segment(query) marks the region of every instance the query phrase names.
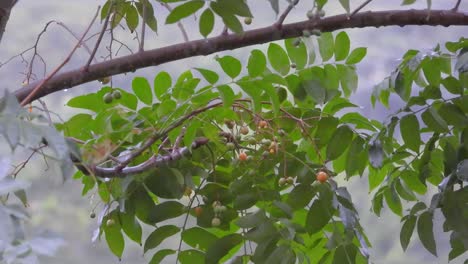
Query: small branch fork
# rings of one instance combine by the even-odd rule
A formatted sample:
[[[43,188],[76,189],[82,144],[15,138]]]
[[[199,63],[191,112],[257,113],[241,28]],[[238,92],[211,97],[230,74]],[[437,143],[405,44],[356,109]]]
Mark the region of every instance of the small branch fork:
[[[297,4],[298,4],[299,0],[293,0],[284,11],[280,16],[278,20],[274,25],[275,27],[280,28],[281,28],[285,20],[288,15]]]
[[[30,103],[31,99],[35,96],[44,85],[44,84],[52,78],[71,58],[74,53],[81,44],[84,38],[91,28],[99,13],[100,8],[99,7],[91,22],[85,31],[80,39],[69,54],[68,55],[64,61],[57,67],[44,79],[39,82],[26,97],[21,101],[21,105],[24,106],[29,103]]]
[[[111,3],[109,10],[109,12],[106,17],[99,35],[93,50],[91,53],[89,58],[86,64],[83,69],[84,72],[87,72],[92,61],[95,57],[95,55],[99,47],[105,32],[109,23],[109,19],[110,19],[112,13],[113,3]]]
[[[352,12],[351,13],[349,16],[350,18],[354,16],[356,14],[361,10],[373,0],[367,0],[363,3]]]
[[[453,9],[452,10],[453,12],[457,12],[461,3],[461,0],[457,0],[457,1]]]

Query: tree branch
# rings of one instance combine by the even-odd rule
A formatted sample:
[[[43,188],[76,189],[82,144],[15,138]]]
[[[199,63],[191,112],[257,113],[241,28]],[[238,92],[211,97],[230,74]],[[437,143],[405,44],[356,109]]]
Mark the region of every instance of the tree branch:
[[[14,6],[17,2],[17,0],[4,0],[0,1],[0,42],[5,31],[6,26],[10,16],[11,11]]]
[[[323,32],[327,32],[349,28],[356,28],[390,26],[424,25],[439,26],[468,25],[468,14],[446,10],[431,10],[431,16],[427,18],[427,10],[395,10],[391,11],[367,12],[358,13],[350,18],[346,14],[328,17],[320,20],[305,21],[283,25],[280,29],[274,25],[267,27],[247,31],[240,35],[232,34],[182,43],[121,57],[91,65],[88,72],[84,72],[79,69],[59,74],[50,79],[37,94],[24,101],[27,103],[55,92],[105,77],[133,71],[146,67],[160,65],[168,62],[196,56],[212,54],[221,51],[235,49],[252,45],[265,43],[277,40],[301,36],[304,30],[318,29]],[[22,102],[41,81],[37,81],[17,90],[14,95]]]
[[[54,69],[47,77],[39,81],[35,86],[30,92],[23,100],[18,100],[21,101],[21,105],[23,106],[27,104],[32,101],[31,98],[33,98],[36,94],[40,92],[41,88],[43,88],[47,82],[47,81],[51,80],[60,69],[69,61],[76,50],[80,47],[83,40],[91,28],[93,24],[99,13],[100,8],[98,8],[92,20],[80,39],[79,40],[72,50],[61,64]]]
[[[168,165],[172,161],[178,160],[190,153],[190,149],[187,147],[181,147],[177,152],[166,155],[153,156],[144,162],[135,166],[128,166],[120,170],[119,171],[118,166],[109,168],[97,166],[90,168],[91,174],[97,177],[110,178],[124,177],[127,176],[144,172],[150,169],[155,168],[162,166]],[[192,144],[192,149],[195,149],[207,144],[210,141],[206,138],[197,138]],[[89,175],[90,173],[87,169],[82,166],[77,166],[84,174]]]
[[[461,0],[457,0],[457,1],[453,9],[452,10],[452,11],[457,12],[460,4],[461,4]]]

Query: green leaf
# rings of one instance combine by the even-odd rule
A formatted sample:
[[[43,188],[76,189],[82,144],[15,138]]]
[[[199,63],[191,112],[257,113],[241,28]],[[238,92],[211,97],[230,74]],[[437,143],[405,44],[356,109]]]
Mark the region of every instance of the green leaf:
[[[279,11],[279,0],[267,0],[269,1],[271,6],[274,11],[275,11],[276,15],[278,15]]]
[[[256,77],[264,73],[266,69],[266,58],[262,51],[255,49],[256,50],[252,50],[249,58],[247,68],[250,76],[252,77]]]
[[[237,210],[244,210],[250,208],[256,204],[258,200],[257,194],[256,193],[248,192],[250,193],[241,194],[236,196],[234,201],[233,203],[233,207]]]
[[[146,186],[152,193],[161,198],[170,199],[174,198],[177,199],[181,198],[185,189],[182,185],[183,177],[178,169],[165,167],[161,167],[160,169],[156,171],[153,175],[148,176],[145,182]]]
[[[365,57],[367,52],[367,48],[363,47],[359,47],[359,48],[354,49],[348,57],[346,61],[346,64],[354,64],[358,63]]]
[[[346,245],[341,245],[337,248],[333,257],[333,261],[332,264],[336,264],[349,263],[349,264],[354,263],[355,257],[356,259],[357,250],[356,246],[353,244],[347,244],[349,245],[344,244]]]
[[[419,217],[417,223],[417,229],[420,240],[425,248],[431,253],[435,256],[437,256],[436,244],[435,242],[433,230],[433,216],[431,212],[429,211],[424,211]]]
[[[172,81],[171,77],[167,72],[163,71],[157,74],[154,80],[154,90],[156,97],[160,100],[162,100],[163,95],[165,94],[172,85]]]
[[[420,143],[421,141],[419,129],[419,122],[415,115],[414,114],[410,114],[403,117],[400,122],[400,131],[404,142],[407,147],[417,153],[419,153]]]
[[[339,120],[336,118],[332,116],[327,116],[322,118],[321,118],[317,125],[317,128],[315,133],[316,143],[318,148],[321,148],[327,144],[332,137],[334,132],[339,124]]]
[[[224,72],[233,79],[239,75],[240,74],[242,65],[241,65],[240,61],[235,58],[231,56],[223,56],[225,57],[218,58],[216,59],[221,66]]]
[[[259,226],[264,223],[268,219],[265,213],[266,212],[261,209],[257,211],[258,212],[247,214],[237,219],[236,224],[238,226],[242,228],[251,228]]]
[[[205,1],[199,0],[191,0],[174,8],[171,12],[166,19],[166,24],[170,24],[178,22],[180,20],[193,14],[197,11],[204,6]]]
[[[334,45],[334,41],[332,33],[328,32],[325,32],[318,38],[319,50],[321,56],[323,61],[327,61],[333,57],[335,47]]]
[[[131,32],[133,32],[136,28],[138,25],[139,20],[138,13],[137,9],[133,5],[129,4],[127,4],[125,10],[125,17],[127,25]]]
[[[137,77],[133,79],[132,84],[132,89],[140,101],[148,105],[151,105],[153,100],[153,96],[150,85],[146,78],[142,77]]]
[[[235,95],[232,89],[229,85],[221,85],[216,87],[219,92],[221,97],[223,101],[223,105],[226,107],[231,107],[234,101],[235,97]]]
[[[163,249],[161,250],[160,250],[154,254],[149,264],[156,264],[163,263],[162,261],[166,256],[171,255],[175,253],[176,253],[176,251],[171,249]]]
[[[117,214],[113,213],[110,216],[111,218],[114,222],[114,224],[110,226],[109,225],[105,225],[104,229],[105,235],[106,240],[109,247],[113,254],[117,256],[120,260],[121,259],[125,244],[124,238],[121,232],[121,229],[119,220],[117,216]]]
[[[219,79],[219,77],[217,73],[213,71],[206,69],[200,68],[196,68],[194,69],[201,73],[204,78],[211,84],[215,84]]]
[[[410,5],[416,2],[416,0],[403,0],[402,4],[400,5]]]
[[[338,33],[335,40],[335,49],[334,54],[335,52],[335,60],[338,61],[344,60],[348,56],[350,49],[350,40],[346,32],[342,31],[343,32]],[[347,4],[348,9],[347,10],[349,13],[349,4],[348,0],[344,0]],[[343,0],[341,0],[340,1],[343,5]]]
[[[367,157],[367,152],[365,146],[365,140],[361,136],[357,136],[352,142],[349,149],[346,160],[346,165],[345,169],[347,177],[350,177],[356,173],[361,174],[365,167],[366,167],[368,158]]]
[[[346,10],[347,14],[350,14],[350,7],[349,0],[339,0],[340,3],[345,10]]]
[[[206,38],[212,31],[214,27],[214,24],[215,20],[213,12],[212,13],[211,9],[208,8],[204,10],[200,17],[199,24],[199,30],[202,36]]]
[[[305,90],[306,94],[312,98],[317,104],[323,104],[326,100],[326,89],[323,85],[319,80],[302,80],[301,83],[302,89]]]
[[[204,264],[205,262],[205,254],[197,250],[191,249],[187,250],[185,250],[180,252],[179,256],[179,260],[181,264]]]
[[[416,225],[416,217],[412,215],[409,216],[409,217],[404,223],[401,229],[400,234],[400,241],[403,251],[406,251],[415,227]]]
[[[276,247],[266,260],[265,263],[295,263],[296,261],[296,256],[294,252],[291,248],[290,246],[285,245],[281,245],[277,247]]]
[[[420,194],[424,194],[427,192],[427,188],[421,181],[415,171],[409,170],[404,170],[403,172],[402,170],[400,177],[409,188],[414,191]]]
[[[462,93],[463,89],[461,82],[459,80],[452,76],[448,76],[448,77],[442,80],[441,82],[443,85],[447,90],[449,92],[457,95]]]
[[[430,129],[435,132],[442,133],[447,132],[448,130],[448,125],[444,120],[438,113],[432,105],[431,107],[424,112],[421,116],[423,121],[427,126]]]
[[[402,206],[401,201],[395,189],[394,183],[393,185],[392,183],[391,187],[387,188],[384,193],[385,201],[386,199],[387,204],[392,211],[396,214],[400,216],[402,216]]]
[[[182,232],[182,240],[189,245],[194,248],[201,249],[199,250],[205,251],[212,245],[213,245],[218,238],[217,236],[202,228],[198,227],[193,227],[191,228],[186,230]]]
[[[337,64],[339,65],[336,65],[337,69],[337,73],[339,77],[341,86],[344,93],[347,97],[357,90],[358,84],[358,76],[354,67],[352,66]]]
[[[140,185],[131,195],[126,201],[126,208],[131,207],[135,208],[135,214],[139,219],[145,223],[150,224],[154,224],[150,218],[150,212],[154,211],[155,206],[154,202],[145,189]]]
[[[288,194],[287,202],[292,208],[296,210],[302,208],[303,208],[308,205],[313,197],[315,196],[316,192],[309,186],[305,184],[300,184],[295,186],[293,190]]]
[[[269,96],[271,105],[273,110],[274,114],[275,117],[279,115],[280,111],[280,103],[277,91],[274,86],[270,83],[265,83],[262,87],[266,94]]]
[[[253,17],[253,16],[246,2],[242,1],[222,0],[217,0],[218,5],[221,6],[224,10],[224,12],[226,12],[240,16],[245,17]]]
[[[334,160],[341,156],[345,151],[351,143],[353,136],[353,132],[348,126],[344,125],[338,127],[331,137],[331,141],[329,143],[327,147],[327,159],[330,160]]]
[[[144,253],[145,253],[149,250],[154,248],[161,244],[161,242],[165,240],[167,238],[177,234],[180,230],[181,229],[173,225],[164,225],[166,226],[161,226],[159,227],[149,235],[145,242],[144,247]]]
[[[168,99],[170,100],[164,100],[158,107],[156,113],[157,111],[157,116],[161,118],[164,118],[171,113],[177,108],[177,104],[175,101]]]
[[[468,125],[468,120],[466,116],[461,110],[460,108],[455,105],[451,103],[445,103],[440,107],[438,112],[441,117],[450,125],[452,125],[456,127],[457,128],[462,128]]]
[[[138,12],[143,19],[144,23],[145,23],[155,32],[157,32],[157,21],[154,14],[155,14],[153,7],[150,2],[145,0],[146,1],[140,1],[135,3],[136,9],[137,7]],[[145,10],[143,10],[143,5],[145,5]]]
[[[287,54],[282,47],[277,44],[273,43],[271,43],[268,48],[267,54],[271,65],[275,71],[279,72],[280,74],[284,75],[288,74],[288,73],[290,69],[290,64],[289,59]]]
[[[332,217],[334,212],[334,208],[333,208],[331,200],[325,197],[315,200],[309,210],[307,216],[305,224],[306,229],[310,235],[318,232],[325,227]]]
[[[306,45],[301,41],[298,46],[294,45],[295,40],[296,39],[292,38],[291,39],[287,39],[284,41],[287,52],[291,61],[292,62],[296,64],[296,68],[300,70],[301,69],[302,69],[306,66],[308,57]]]
[[[136,220],[134,215],[126,212],[124,213],[120,213],[120,218],[122,226],[122,229],[128,237],[137,243],[141,244],[142,230],[140,223]]]
[[[190,149],[192,148],[192,144],[194,143],[197,133],[198,132],[200,127],[202,127],[202,123],[200,120],[196,119],[193,119],[187,126],[186,124],[186,128],[187,128],[183,138],[184,145]]]
[[[219,262],[223,257],[229,253],[229,251],[239,244],[243,241],[242,236],[239,234],[233,233],[235,234],[230,234],[223,237],[219,239],[213,244],[209,247],[206,253],[206,258],[205,263],[208,264],[214,264],[219,263]]]
[[[180,203],[175,201],[167,201],[156,205],[152,211],[150,212],[150,216],[151,222],[156,223],[177,217],[183,214],[185,209],[184,210],[184,206]]]

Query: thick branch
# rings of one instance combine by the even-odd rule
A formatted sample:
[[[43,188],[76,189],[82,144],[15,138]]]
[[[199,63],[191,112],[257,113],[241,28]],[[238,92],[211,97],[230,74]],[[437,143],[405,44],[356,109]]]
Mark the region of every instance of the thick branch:
[[[3,0],[1,1],[0,2],[0,42],[1,40],[3,35],[8,21],[10,16],[11,11],[13,7],[17,2],[17,0]]]
[[[190,153],[190,149],[187,147],[183,147],[168,155],[158,156],[153,156],[144,162],[135,166],[128,166],[120,170],[119,170],[118,166],[109,168],[101,167],[97,166],[91,169],[93,174],[97,177],[110,178],[123,177],[144,172],[150,169],[155,168],[162,166],[168,165],[172,161],[178,160]],[[192,149],[195,149],[207,144],[210,141],[206,138],[197,138],[192,144]],[[89,171],[82,166],[76,166],[84,173],[88,175]]]
[[[328,17],[320,20],[305,21],[283,25],[280,29],[273,25],[268,27],[251,30],[238,35],[233,34],[182,43],[125,56],[91,65],[88,72],[84,72],[79,69],[56,75],[50,80],[43,87],[29,102],[61,90],[106,77],[136,70],[141,68],[163,64],[168,62],[201,55],[207,55],[226,50],[230,50],[257,44],[265,43],[277,40],[301,36],[304,30],[318,29],[324,32],[334,31],[339,29],[372,27],[391,26],[423,25],[436,26],[468,25],[468,14],[446,10],[431,10],[431,17],[427,17],[427,10],[395,10],[397,11],[364,12],[355,14],[351,19],[346,14]],[[24,100],[33,89],[41,81],[37,81],[17,90],[15,94],[20,101]]]

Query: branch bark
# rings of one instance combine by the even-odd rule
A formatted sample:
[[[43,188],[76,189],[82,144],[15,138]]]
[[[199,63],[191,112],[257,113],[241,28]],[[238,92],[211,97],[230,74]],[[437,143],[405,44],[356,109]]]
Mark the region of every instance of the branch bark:
[[[89,168],[90,171],[83,166],[77,166],[78,169],[82,171],[86,175],[92,174],[97,177],[107,178],[111,178],[124,177],[144,172],[157,167],[166,166],[173,161],[178,160],[190,153],[190,149],[187,147],[183,147],[168,155],[163,155],[153,156],[144,162],[140,164],[133,166],[128,166],[122,169],[117,166],[108,168],[104,167],[96,166],[92,168]],[[204,145],[208,144],[209,140],[206,138],[197,138],[192,144],[192,149],[196,149]]]
[[[0,1],[0,42],[5,31],[6,26],[10,16],[11,11],[14,6],[17,2],[17,0],[4,0]]]
[[[427,10],[394,10],[374,12],[370,11],[355,14],[351,19],[347,14],[328,17],[320,20],[305,21],[283,25],[280,29],[274,25],[267,27],[251,30],[238,35],[234,34],[224,35],[172,45],[165,47],[141,52],[90,65],[88,73],[78,69],[58,74],[48,81],[38,93],[31,97],[27,103],[52,93],[105,77],[133,71],[138,69],[196,56],[212,54],[221,51],[235,49],[252,45],[265,43],[277,40],[301,36],[303,31],[315,29],[327,32],[350,28],[417,25],[440,26],[468,25],[468,14],[446,10],[431,10],[431,17],[427,17]],[[15,91],[15,95],[20,101],[24,100],[41,81],[39,80]]]

